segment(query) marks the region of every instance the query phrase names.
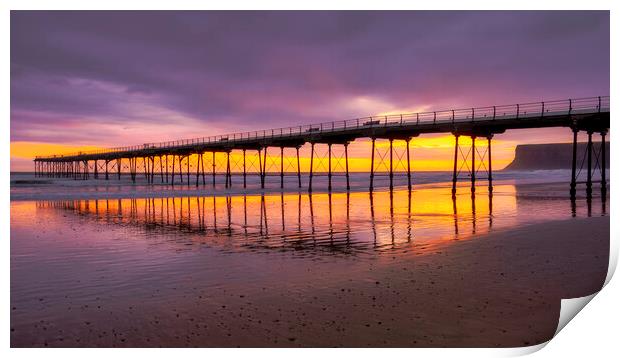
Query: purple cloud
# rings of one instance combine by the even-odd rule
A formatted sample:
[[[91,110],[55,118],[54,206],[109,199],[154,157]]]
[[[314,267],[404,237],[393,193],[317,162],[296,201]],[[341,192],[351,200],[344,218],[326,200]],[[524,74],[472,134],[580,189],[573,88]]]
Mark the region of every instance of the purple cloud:
[[[346,119],[399,109],[444,108],[609,94],[609,11],[464,11],[335,12],[315,11],[299,12],[135,11],[131,12],[39,11],[12,11],[11,16],[11,140],[56,142],[103,143],[111,145],[134,144],[125,142],[140,128],[150,137],[168,141],[178,135],[201,136],[223,131],[250,130],[322,121]],[[134,128],[130,136],[121,135],[126,127]],[[174,131],[169,129],[171,124],[189,128]]]

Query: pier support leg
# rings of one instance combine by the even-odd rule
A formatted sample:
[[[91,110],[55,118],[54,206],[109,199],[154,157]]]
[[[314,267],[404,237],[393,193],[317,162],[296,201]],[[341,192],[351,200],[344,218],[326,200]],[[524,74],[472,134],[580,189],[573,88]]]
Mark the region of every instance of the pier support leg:
[[[259,177],[261,185],[261,188],[264,188],[263,173],[262,154],[262,149],[258,149],[259,170]]]
[[[587,134],[588,134],[587,154],[587,171],[586,192],[586,198],[591,200],[592,196],[592,132],[589,131]]]
[[[262,162],[261,181],[261,189],[264,189],[265,187],[266,171],[267,155],[268,147],[265,147],[264,150],[264,154]]]
[[[204,153],[202,153],[200,154],[201,170],[202,180],[203,188],[206,184],[205,172],[204,163]]]
[[[284,186],[284,147],[280,147],[280,186],[282,190]]]
[[[109,176],[108,167],[109,161],[107,160],[105,160],[105,179],[106,181],[109,180]]]
[[[195,185],[197,188],[199,184],[200,170],[200,164],[202,155],[200,154],[198,154],[197,158],[196,175]]]
[[[134,157],[129,159],[130,163],[130,173],[132,181],[135,185],[136,180],[137,164],[136,165],[137,160],[138,159]]]
[[[600,165],[601,175],[601,198],[603,202],[606,201],[607,188],[606,171],[606,152],[605,154],[606,149],[605,140],[606,132],[602,131],[601,134],[601,155],[600,153],[601,161]]]
[[[472,199],[475,195],[475,191],[476,171],[475,163],[476,153],[475,143],[476,137],[474,136],[471,137],[472,141],[472,151],[471,149],[472,155],[472,159],[471,166],[472,164],[471,173],[471,189]]]
[[[169,167],[168,158],[168,154],[166,154],[165,157],[166,168],[165,175],[165,182],[168,183],[169,181]]]
[[[226,188],[231,188],[232,184],[231,176],[230,157],[230,151],[228,151],[226,152],[227,158],[226,179]]]
[[[298,185],[298,189],[302,187],[301,180],[300,161],[299,154],[299,147],[300,146],[296,147],[297,169]]]
[[[570,191],[570,196],[571,200],[576,200],[576,176],[577,154],[577,143],[578,129],[573,127],[573,135],[572,158],[571,176]]]
[[[455,133],[455,148],[454,153],[453,168],[452,189],[452,198],[455,199],[456,197],[457,173],[458,156],[459,144],[459,135]]]
[[[348,192],[350,189],[350,179],[349,172],[348,153],[348,144],[350,143],[346,143],[344,144],[345,156],[345,166],[346,184],[346,188]]]
[[[163,166],[163,162],[161,154],[159,157],[160,171],[160,177],[161,183],[164,183],[164,179]]]
[[[122,160],[122,158],[118,158],[116,162],[117,170],[117,175],[119,181],[121,178]]]
[[[391,192],[393,189],[393,139],[391,138],[390,137],[389,142],[390,158],[389,175],[389,179],[390,183],[389,186]]]
[[[171,178],[171,182],[172,186],[174,186],[175,168],[176,155],[172,155],[172,163]]]
[[[309,184],[308,191],[311,192],[312,192],[313,173],[313,167],[314,149],[314,143],[311,143],[311,156],[310,161],[309,180]]]
[[[407,138],[409,139],[406,139],[406,148],[407,168],[407,172],[408,188],[409,193],[412,189],[411,170],[411,166],[410,168],[411,163],[410,158],[410,142],[411,138]]]
[[[149,177],[148,170],[147,159],[146,157],[143,157],[143,166],[145,178],[148,183]]]
[[[98,162],[96,159],[94,162],[94,179],[98,179]]]
[[[189,187],[190,183],[190,160],[191,154],[188,154],[187,157],[186,171],[187,173],[187,184]]]
[[[243,156],[243,188],[245,189],[247,186],[246,175],[247,177],[246,168],[246,149],[244,149],[242,150]]]
[[[369,191],[372,192],[374,188],[374,168],[375,148],[375,138],[372,138],[371,160],[370,177]]]
[[[153,184],[153,180],[155,179],[155,157],[149,157],[149,184]]]
[[[492,196],[493,188],[493,181],[492,160],[492,150],[491,152],[492,144],[492,135],[487,136],[488,149],[487,147],[488,153],[488,158],[487,156],[488,166],[488,194]]]
[[[179,155],[178,158],[179,170],[180,184],[183,184],[183,170],[182,166],[183,156]]]
[[[214,152],[212,152],[212,187],[215,188],[216,178],[216,153]]]
[[[330,142],[328,145],[328,191],[331,192],[332,190],[332,145]]]

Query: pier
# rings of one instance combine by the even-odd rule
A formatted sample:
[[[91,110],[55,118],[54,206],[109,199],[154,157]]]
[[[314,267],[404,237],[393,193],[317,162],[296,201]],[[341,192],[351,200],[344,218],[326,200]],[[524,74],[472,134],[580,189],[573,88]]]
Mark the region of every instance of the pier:
[[[395,175],[406,175],[408,190],[413,186],[410,145],[411,141],[423,134],[449,133],[455,136],[452,178],[452,196],[457,194],[457,182],[465,180],[470,181],[470,192],[475,195],[476,185],[486,185],[490,194],[493,189],[492,138],[514,129],[564,127],[572,129],[572,166],[569,191],[572,199],[576,197],[578,184],[585,184],[586,198],[591,198],[594,185],[593,172],[598,169],[601,175],[600,188],[602,197],[606,196],[607,186],[605,149],[605,142],[610,123],[610,96],[595,97],[492,106],[379,116],[373,116],[354,119],[189,139],[50,156],[37,156],[34,160],[36,177],[72,178],[76,180],[99,179],[103,180],[120,179],[122,174],[129,174],[133,183],[143,171],[147,183],[187,184],[216,186],[216,177],[223,175],[226,189],[232,187],[232,175],[242,175],[245,189],[247,175],[258,175],[263,189],[268,173],[279,175],[281,189],[285,186],[284,176],[292,173],[285,169],[285,151],[295,151],[296,162],[287,161],[287,168],[294,166],[293,175],[297,176],[296,187],[302,188],[299,149],[308,144],[311,152],[307,191],[313,192],[313,178],[318,175],[327,175],[329,192],[333,189],[332,177],[343,174],[346,180],[346,188],[350,190],[348,145],[359,138],[370,138],[372,145],[369,155],[371,160],[369,170],[370,180],[369,191],[373,190],[376,175],[387,176],[392,190]],[[587,160],[586,181],[579,181],[579,159],[577,155],[577,137],[580,130],[588,134],[587,153],[581,164]],[[334,168],[335,147],[344,150],[344,168]],[[280,159],[279,168],[268,168],[268,155],[277,149]],[[225,156],[225,171],[217,170],[216,153]],[[375,145],[377,140],[389,140],[389,149],[382,151]],[[231,152],[240,152],[243,161],[231,164]],[[471,137],[471,147],[466,148],[458,142],[461,137]],[[250,163],[246,160],[248,151],[257,154],[258,163]],[[396,150],[393,144],[397,140],[405,143],[404,153]],[[318,145],[327,146],[327,152],[321,156]],[[600,147],[596,145],[594,135],[600,135]],[[327,159],[327,168],[321,168],[322,159]],[[190,166],[190,158],[194,158],[195,166]],[[402,167],[400,171],[395,167],[400,163]],[[482,148],[477,143],[485,144]]]

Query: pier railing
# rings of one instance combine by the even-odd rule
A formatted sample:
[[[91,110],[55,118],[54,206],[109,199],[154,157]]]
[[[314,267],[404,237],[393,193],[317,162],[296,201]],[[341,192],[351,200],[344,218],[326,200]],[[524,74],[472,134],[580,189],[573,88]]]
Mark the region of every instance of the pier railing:
[[[610,100],[609,96],[583,98],[492,106],[444,110],[425,112],[371,116],[352,119],[254,131],[217,135],[204,137],[137,145],[71,153],[61,155],[45,156],[36,156],[40,160],[88,155],[109,154],[156,149],[180,149],[197,145],[214,143],[221,144],[235,144],[263,139],[282,138],[288,138],[321,133],[342,132],[350,130],[386,127],[453,123],[469,121],[473,122],[477,121],[527,119],[584,113],[609,112]]]

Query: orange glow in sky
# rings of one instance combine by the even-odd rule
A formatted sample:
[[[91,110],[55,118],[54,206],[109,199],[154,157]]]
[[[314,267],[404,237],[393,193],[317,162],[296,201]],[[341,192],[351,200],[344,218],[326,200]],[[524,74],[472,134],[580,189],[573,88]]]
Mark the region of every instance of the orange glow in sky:
[[[415,171],[452,171],[455,139],[452,135],[429,135],[413,138],[410,143],[411,169]],[[11,142],[11,171],[30,171],[33,167],[32,159],[38,155],[66,154],[81,151],[90,151],[102,148],[91,146],[78,146],[32,142]],[[370,170],[372,145],[370,139],[361,139],[350,143],[349,148],[349,171],[354,172],[366,172]],[[516,143],[495,138],[492,142],[493,160],[493,168],[502,169],[513,160]],[[389,154],[389,141],[377,139],[376,143],[375,160],[375,170],[387,170]],[[406,143],[401,140],[394,140],[393,145],[394,170],[401,171],[406,169]],[[327,171],[328,166],[327,151],[327,144],[315,144],[314,171]],[[343,145],[332,145],[332,171],[344,171],[345,166],[344,149]],[[278,172],[280,168],[280,148],[271,147],[268,151],[267,166],[267,172]],[[284,172],[296,172],[297,166],[294,148],[284,148]],[[302,173],[310,170],[310,145],[306,144],[300,150],[300,165]],[[246,151],[246,166],[249,171],[258,171],[258,157],[255,151]],[[232,172],[242,169],[242,151],[236,150],[231,153]],[[465,155],[470,150],[471,142],[470,137],[460,137],[459,143]],[[216,153],[216,160],[218,170],[224,170],[226,157],[224,153]],[[481,157],[486,150],[487,139],[476,139],[476,145]],[[204,156],[205,165],[209,169],[211,157],[210,153]],[[191,167],[195,166],[197,156],[191,156]]]

